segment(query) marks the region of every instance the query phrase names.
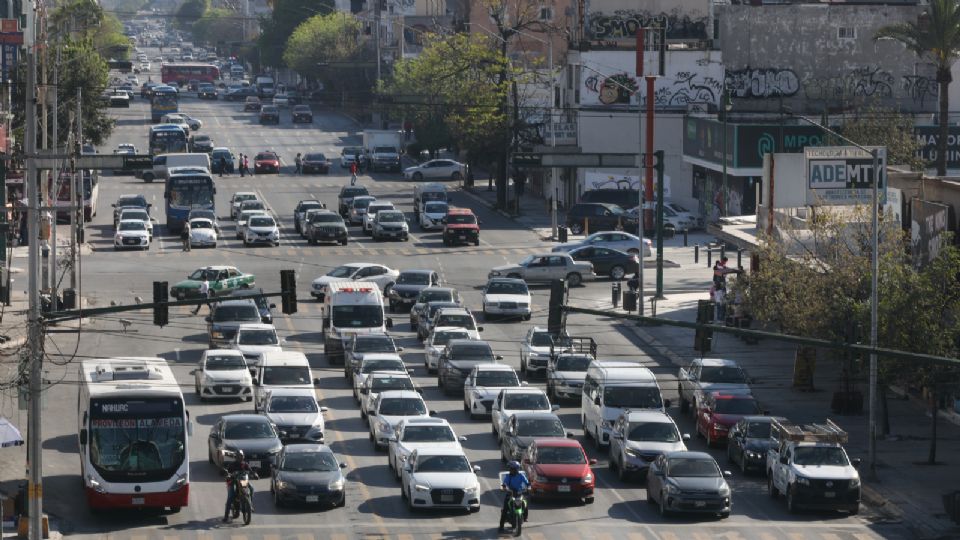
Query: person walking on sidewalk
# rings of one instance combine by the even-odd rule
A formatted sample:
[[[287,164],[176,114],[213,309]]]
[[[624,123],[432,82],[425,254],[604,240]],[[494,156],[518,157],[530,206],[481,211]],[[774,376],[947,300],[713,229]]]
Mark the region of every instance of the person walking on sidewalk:
[[[246,172],[243,165],[244,156],[241,152],[238,159],[239,171],[241,177],[244,177]]]
[[[295,174],[297,175],[301,175],[302,173],[302,154],[298,152],[295,158]]]
[[[208,280],[206,275],[200,285],[199,291],[199,295],[203,298],[209,298],[210,294],[210,285]],[[198,313],[203,305],[202,303],[198,304],[193,312],[194,315],[198,314]]]
[[[358,168],[357,160],[355,159],[350,166],[351,176],[350,185],[353,186],[356,184]]]
[[[181,233],[181,237],[183,241],[183,251],[187,252],[191,251],[190,234],[190,226],[188,221],[184,226],[184,227]]]

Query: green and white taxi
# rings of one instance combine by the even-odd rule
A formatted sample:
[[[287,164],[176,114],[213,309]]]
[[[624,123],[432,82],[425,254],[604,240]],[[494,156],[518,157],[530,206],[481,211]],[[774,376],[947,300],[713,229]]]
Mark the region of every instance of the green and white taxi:
[[[241,272],[237,268],[230,266],[206,266],[198,269],[189,275],[187,279],[173,285],[170,292],[171,296],[178,300],[196,298],[200,296],[199,292],[201,284],[205,279],[209,282],[209,288],[212,295],[217,296],[229,295],[233,290],[249,288],[255,284],[255,275]]]

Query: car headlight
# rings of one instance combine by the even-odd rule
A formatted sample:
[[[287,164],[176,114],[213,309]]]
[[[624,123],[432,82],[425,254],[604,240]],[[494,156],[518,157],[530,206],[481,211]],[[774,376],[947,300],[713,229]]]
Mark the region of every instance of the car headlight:
[[[294,483],[287,481],[281,480],[277,482],[277,488],[281,490],[292,490],[290,491],[296,490],[296,486]]]
[[[430,487],[426,485],[420,484],[416,484],[414,489],[418,492],[428,492],[430,491]]]
[[[474,399],[480,399],[482,398],[482,394],[478,391],[474,390],[472,393]]]
[[[225,336],[224,336],[223,332],[214,330],[216,331],[211,331],[211,336],[215,339],[224,339]]]
[[[381,422],[380,425],[380,430],[383,434],[388,435],[392,434],[393,430],[392,426],[389,423],[385,422]]]
[[[480,487],[479,485],[475,485],[465,489],[465,493],[469,495],[474,495],[478,494]]]
[[[807,486],[811,485],[810,481],[808,478],[800,476],[796,476],[795,480],[797,484]]]
[[[518,303],[518,307],[521,308],[527,308],[529,307],[529,303],[523,302],[522,303]]]
[[[499,271],[491,271],[489,275],[494,276],[500,276],[501,274],[501,272]]]
[[[613,425],[613,421],[604,420],[601,425],[603,429],[608,429],[606,430],[612,429]]]
[[[854,477],[856,478],[851,479],[849,485],[851,489],[855,488],[859,488],[861,484],[861,481],[859,477]]]
[[[208,375],[204,374],[202,378],[202,383],[207,385],[216,383],[215,379],[214,379]]]
[[[105,489],[97,480],[93,479],[92,475],[87,475],[87,482],[90,488],[94,490],[99,493],[106,493]]]
[[[666,486],[666,492],[671,495],[678,495],[682,492],[681,491],[677,486],[671,483],[667,483]]]
[[[500,303],[496,302],[490,301],[485,301],[486,305],[490,307],[498,307]]]
[[[332,491],[338,491],[343,489],[345,482],[342,477],[338,479],[329,483],[327,488]]]
[[[718,494],[722,497],[729,497],[731,493],[731,491],[729,487],[725,485],[724,486],[720,488]]]
[[[534,474],[533,477],[534,481],[544,483],[548,481],[547,477],[538,474]]]
[[[640,454],[637,450],[629,448],[625,448],[624,451],[628,456],[635,458],[641,458]]]
[[[116,235],[115,236],[115,242],[120,242],[122,240],[122,236],[118,234]]]
[[[581,479],[581,483],[587,484],[593,482],[593,476],[590,472]]]

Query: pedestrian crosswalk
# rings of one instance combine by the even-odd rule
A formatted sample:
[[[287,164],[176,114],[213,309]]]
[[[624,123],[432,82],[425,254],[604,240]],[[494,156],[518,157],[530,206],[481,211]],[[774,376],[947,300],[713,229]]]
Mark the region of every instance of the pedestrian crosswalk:
[[[415,243],[375,244],[356,243],[345,246],[300,246],[294,247],[284,246],[245,248],[239,240],[235,246],[228,243],[215,249],[194,249],[185,253],[180,242],[171,242],[157,243],[148,250],[142,251],[115,251],[110,247],[98,249],[94,248],[94,252],[109,252],[111,258],[146,258],[161,255],[170,255],[206,261],[219,257],[226,248],[247,251],[252,255],[313,258],[318,257],[333,257],[338,258],[352,256],[377,257],[386,256],[405,256],[409,257],[430,255],[443,256],[480,255],[525,256],[537,251],[531,247],[504,247],[488,245],[474,246],[461,246],[438,249],[434,247],[420,247]]]

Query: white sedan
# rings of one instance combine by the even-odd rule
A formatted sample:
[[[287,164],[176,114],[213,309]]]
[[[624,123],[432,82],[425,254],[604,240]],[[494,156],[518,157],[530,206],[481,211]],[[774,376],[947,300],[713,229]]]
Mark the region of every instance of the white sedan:
[[[464,410],[472,419],[491,414],[492,404],[502,389],[515,388],[522,386],[514,369],[507,364],[488,363],[474,366],[464,385]]]
[[[367,415],[373,408],[380,393],[389,390],[417,390],[411,378],[409,373],[392,372],[372,372],[366,378],[363,385],[360,389],[361,413],[361,418],[366,419]]]
[[[423,208],[419,213],[419,225],[423,230],[443,229],[444,225],[443,221],[446,217],[449,206],[445,201],[428,201],[424,203]]]
[[[384,210],[394,210],[395,208],[392,202],[386,201],[382,201],[376,200],[368,205],[367,209],[362,218],[362,226],[364,234],[371,234],[373,229],[373,225],[377,212]]]
[[[115,250],[125,249],[129,248],[136,249],[149,249],[150,245],[150,235],[145,223],[138,219],[134,220],[123,220],[118,223],[114,241],[114,246]]]
[[[483,314],[488,320],[494,316],[501,316],[516,319],[530,320],[532,313],[532,299],[526,282],[522,279],[508,278],[491,278],[483,289]]]
[[[361,388],[363,388],[366,380],[369,375],[374,372],[390,372],[407,374],[408,372],[406,367],[399,355],[395,353],[366,353],[353,376],[353,395],[358,403],[362,402]]]
[[[425,342],[425,366],[429,374],[435,373],[438,367],[440,357],[448,342],[453,339],[479,339],[479,333],[476,338],[472,335],[477,332],[458,327],[439,327],[434,329]]]
[[[553,247],[551,252],[568,252],[576,248],[587,246],[602,247],[613,249],[633,254],[639,254],[640,238],[632,234],[620,231],[604,231],[591,234],[580,241],[563,243]],[[644,257],[652,257],[652,240],[644,238]]]
[[[273,217],[268,215],[256,215],[250,217],[244,229],[244,246],[250,246],[258,244],[265,244],[275,246],[279,246],[279,229],[277,224]]]
[[[465,436],[457,437],[446,419],[434,417],[412,417],[399,422],[395,430],[395,437],[389,442],[388,457],[388,463],[399,481],[401,477],[401,470],[409,455],[415,450],[426,447],[437,448],[447,448],[461,450],[461,443],[467,441]]]
[[[371,407],[367,414],[371,441],[377,449],[386,448],[395,437],[395,429],[402,420],[415,417],[428,417],[430,413],[423,398],[418,392],[411,390],[388,390],[380,393]]]
[[[198,247],[196,248],[205,247],[216,248],[218,237],[213,221],[206,218],[195,218],[190,221],[190,237],[189,239],[191,248]]]
[[[128,220],[138,220],[143,221],[148,231],[151,240],[151,242],[154,234],[153,220],[150,216],[147,210],[143,208],[125,208],[120,211],[119,221]]]
[[[195,377],[195,391],[201,401],[207,399],[242,399],[246,401],[251,401],[253,397],[253,390],[252,379],[246,362],[242,353],[236,350],[219,349],[205,350],[194,373]]]
[[[480,508],[480,485],[476,474],[480,472],[480,466],[472,466],[461,449],[434,447],[428,447],[412,451],[401,471],[401,496],[406,499],[411,510],[422,508],[446,508],[467,509],[471,512],[478,512]]]
[[[403,172],[404,179],[418,181],[430,178],[439,178],[455,180],[463,179],[465,168],[464,164],[448,159],[434,159],[406,169]]]
[[[374,283],[382,290],[393,284],[399,275],[399,271],[390,268],[379,264],[371,263],[348,263],[337,267],[321,277],[314,279],[311,285],[311,295],[322,302],[325,296],[328,284],[337,281],[357,281]]]
[[[253,209],[249,210],[245,210],[239,213],[236,219],[236,238],[240,240],[244,239],[245,231],[249,218],[254,216],[265,215],[263,216],[269,215],[262,209]]]
[[[502,389],[493,404],[491,413],[492,431],[500,440],[502,430],[513,414],[528,412],[544,412],[549,413],[559,410],[559,406],[551,405],[544,391],[537,388],[523,387]]]

